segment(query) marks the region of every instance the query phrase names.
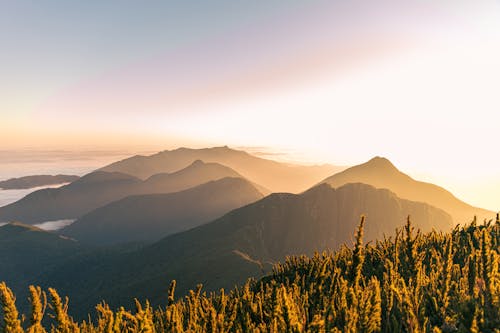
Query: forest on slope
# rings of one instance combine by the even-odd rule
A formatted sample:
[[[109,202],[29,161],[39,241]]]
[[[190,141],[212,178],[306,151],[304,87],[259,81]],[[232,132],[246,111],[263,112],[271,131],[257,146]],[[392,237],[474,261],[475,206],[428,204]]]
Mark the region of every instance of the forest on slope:
[[[153,309],[147,301],[136,301],[135,310],[112,309],[104,302],[96,306],[97,317],[79,323],[72,319],[67,299],[62,299],[54,289],[49,288],[47,293],[39,287],[30,286],[31,315],[21,317],[17,311],[15,296],[5,283],[0,283],[0,299],[2,307],[1,326],[4,332],[246,332],[496,332],[500,326],[500,275],[499,271],[500,219],[498,214],[496,220],[479,225],[474,222],[446,233],[433,231],[426,233],[414,230],[409,219],[403,229],[396,232],[395,236],[367,244],[363,244],[364,216],[361,220],[352,248],[344,246],[334,252],[317,253],[312,256],[289,256],[284,263],[275,265],[271,274],[259,280],[250,280],[244,285],[229,292],[203,293],[201,285],[180,300],[175,298],[175,280],[170,283],[163,307]]]

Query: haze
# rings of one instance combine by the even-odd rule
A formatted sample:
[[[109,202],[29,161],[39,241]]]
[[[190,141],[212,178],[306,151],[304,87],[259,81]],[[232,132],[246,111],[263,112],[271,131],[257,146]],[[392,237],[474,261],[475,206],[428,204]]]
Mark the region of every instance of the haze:
[[[415,178],[440,184],[471,204],[494,210],[500,209],[500,158],[497,153],[500,100],[500,1],[271,1],[259,2],[225,1],[196,2],[176,1],[152,1],[147,4],[132,1],[36,2],[11,0],[0,4],[0,150],[40,149],[93,150],[125,149],[131,152],[187,146],[200,147],[219,145],[263,147],[268,151],[286,151],[291,153],[285,158],[307,163],[329,162],[338,165],[351,165],[363,162],[376,155],[384,155]]]

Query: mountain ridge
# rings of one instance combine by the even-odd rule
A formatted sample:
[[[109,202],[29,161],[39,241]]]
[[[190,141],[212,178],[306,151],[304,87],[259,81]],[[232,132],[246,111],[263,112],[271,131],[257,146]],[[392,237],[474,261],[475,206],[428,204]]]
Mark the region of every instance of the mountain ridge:
[[[59,231],[60,234],[66,235],[88,244],[97,245],[111,245],[116,243],[152,241],[156,241],[170,234],[186,230],[217,218],[232,210],[261,199],[263,195],[248,181],[240,177],[236,178],[228,177],[212,181],[178,192],[163,194],[142,194],[129,196],[99,208],[83,216],[72,224]]]
[[[75,219],[97,208],[130,195],[139,194],[176,192],[205,183],[209,181],[229,177],[241,177],[238,173],[224,165],[213,163],[205,163],[200,161],[172,174],[162,174],[151,180],[142,180],[129,174],[113,171],[109,172],[98,170],[88,174],[68,185],[55,189],[45,189],[33,192],[20,200],[0,208],[0,221],[9,222],[15,220],[19,220],[25,223],[34,224],[49,221],[65,219]]]
[[[350,183],[362,183],[374,186],[377,188],[384,188],[392,191],[402,198],[413,201],[421,202],[425,202],[433,206],[443,209],[453,216],[454,222],[464,224],[470,222],[475,215],[480,219],[492,217],[493,212],[480,208],[474,207],[464,202],[457,198],[450,192],[444,188],[435,184],[416,180],[396,168],[392,162],[385,158],[377,156],[362,164],[351,167],[324,179],[320,183],[327,183],[334,187],[338,187]]]
[[[154,174],[177,171],[196,160],[219,163],[229,167],[237,172],[247,179],[268,189],[272,192],[298,192],[303,191],[327,176],[344,168],[329,165],[309,166],[295,165],[257,157],[245,151],[233,149],[225,146],[219,147],[196,149],[183,147],[172,150],[165,150],[149,156],[139,155],[113,163],[100,169],[104,171],[117,171],[130,174],[142,179],[146,179]]]
[[[367,216],[365,238],[369,241],[393,234],[395,228],[403,225],[407,215],[411,215],[416,226],[428,231],[434,227],[441,230],[451,230],[452,219],[446,212],[423,203],[417,203],[398,198],[394,193],[363,184],[349,184],[337,189],[324,183],[301,194],[274,193],[258,201],[234,210],[211,222],[186,231],[168,236],[155,243],[124,256],[113,256],[100,262],[106,267],[106,274],[98,278],[87,272],[93,272],[92,266],[87,267],[81,262],[62,265],[57,271],[71,272],[62,281],[57,273],[49,274],[46,281],[74,299],[78,299],[85,294],[84,301],[73,306],[85,309],[104,297],[111,305],[128,303],[131,297],[141,296],[149,299],[155,304],[159,304],[166,281],[178,279],[178,289],[181,294],[201,283],[210,291],[232,287],[243,282],[250,277],[257,277],[270,270],[272,263],[294,254],[310,254],[327,249],[335,249],[343,244],[352,242],[354,231],[362,214]],[[77,277],[86,281],[83,289],[76,288],[67,282]],[[93,289],[99,284],[98,295],[88,295],[88,291]]]

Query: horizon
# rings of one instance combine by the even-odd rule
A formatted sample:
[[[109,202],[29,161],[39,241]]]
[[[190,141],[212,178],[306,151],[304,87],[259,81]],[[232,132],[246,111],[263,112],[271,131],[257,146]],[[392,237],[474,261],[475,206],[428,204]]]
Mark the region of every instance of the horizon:
[[[374,3],[358,0],[346,3],[337,1],[242,3],[228,0],[194,4],[177,1],[166,3],[154,0],[148,7],[129,1],[66,3],[48,0],[39,2],[7,1],[0,6],[0,40],[7,51],[0,56],[0,151],[48,150],[117,152],[124,153],[148,152],[184,146],[197,148],[211,146],[248,147],[268,158],[298,163],[326,163],[351,166],[362,163],[375,156],[385,156],[401,170],[416,179],[438,184],[469,204],[496,210],[500,209],[500,156],[495,153],[500,105],[497,89],[500,83],[500,2],[484,0],[474,2],[445,0],[441,1],[400,2],[389,0]]]

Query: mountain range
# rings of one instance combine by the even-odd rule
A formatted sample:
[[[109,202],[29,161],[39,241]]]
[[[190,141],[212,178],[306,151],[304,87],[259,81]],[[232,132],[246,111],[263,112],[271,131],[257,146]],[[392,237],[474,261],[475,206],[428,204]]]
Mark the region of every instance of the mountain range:
[[[312,166],[294,165],[261,158],[240,150],[236,150],[226,146],[200,149],[181,148],[173,150],[166,150],[150,156],[135,156],[111,164],[99,170],[109,172],[119,172],[129,174],[139,178],[145,179],[159,173],[172,172],[183,168],[197,160],[222,164],[229,167],[237,172],[243,177],[268,189],[272,192],[288,192],[295,193],[306,190],[313,184],[330,175],[345,168],[329,165]]]
[[[228,177],[241,177],[237,172],[225,166],[215,163],[207,163],[197,160],[183,169],[176,172],[157,174],[152,176],[145,180],[140,179],[128,174],[117,172],[96,171],[86,175],[74,182],[60,188],[39,190],[32,193],[20,200],[9,205],[0,208],[0,221],[6,222],[15,221],[32,224],[48,221],[68,219],[76,219],[98,208],[131,195],[178,192],[210,181]]]
[[[256,202],[237,209],[212,222],[169,236],[155,243],[125,254],[109,253],[96,259],[92,255],[76,260],[70,260],[44,275],[43,284],[57,286],[60,291],[74,298],[73,307],[82,310],[82,315],[101,299],[105,299],[113,305],[128,303],[133,297],[146,297],[156,304],[161,304],[170,279],[178,279],[178,289],[181,294],[201,283],[209,290],[232,287],[243,282],[250,277],[257,277],[269,272],[273,264],[291,254],[307,254],[328,249],[335,249],[344,244],[351,244],[355,228],[362,214],[366,214],[367,219],[365,236],[367,240],[381,239],[383,235],[392,235],[396,227],[403,225],[407,215],[412,215],[416,225],[423,230],[440,229],[451,230],[452,219],[446,212],[423,203],[413,202],[398,198],[394,193],[362,184],[349,184],[336,189],[324,184],[298,195],[281,193],[270,195]]]
[[[364,240],[374,242],[393,235],[409,215],[416,227],[423,231],[449,231],[455,224],[468,222],[474,215],[492,217],[493,213],[466,204],[441,187],[415,180],[400,171],[388,159],[377,157],[363,164],[337,172],[324,173],[333,166],[311,167],[298,167],[263,159],[225,147],[203,149],[179,149],[150,156],[138,156],[118,162],[86,175],[61,188],[36,191],[17,202],[0,208],[0,221],[18,220],[28,224],[74,217],[77,221],[54,234],[28,225],[13,223],[0,227],[0,263],[9,270],[0,274],[0,278],[11,282],[15,289],[31,283],[56,287],[61,293],[71,296],[75,316],[84,318],[94,305],[105,299],[113,306],[128,305],[133,298],[148,299],[155,305],[162,304],[169,281],[176,278],[178,294],[183,294],[202,282],[208,292],[233,287],[252,277],[258,277],[270,272],[273,264],[290,255],[310,254],[352,244],[354,232],[361,216],[366,215]],[[269,193],[285,187],[289,192]]]
[[[163,194],[134,195],[111,203],[95,210],[85,215],[69,226],[59,232],[87,244],[100,245],[106,245],[129,242],[158,240],[170,234],[186,230],[210,221],[232,210],[261,199],[263,195],[247,180],[240,178],[225,178],[213,181],[179,192]]]

